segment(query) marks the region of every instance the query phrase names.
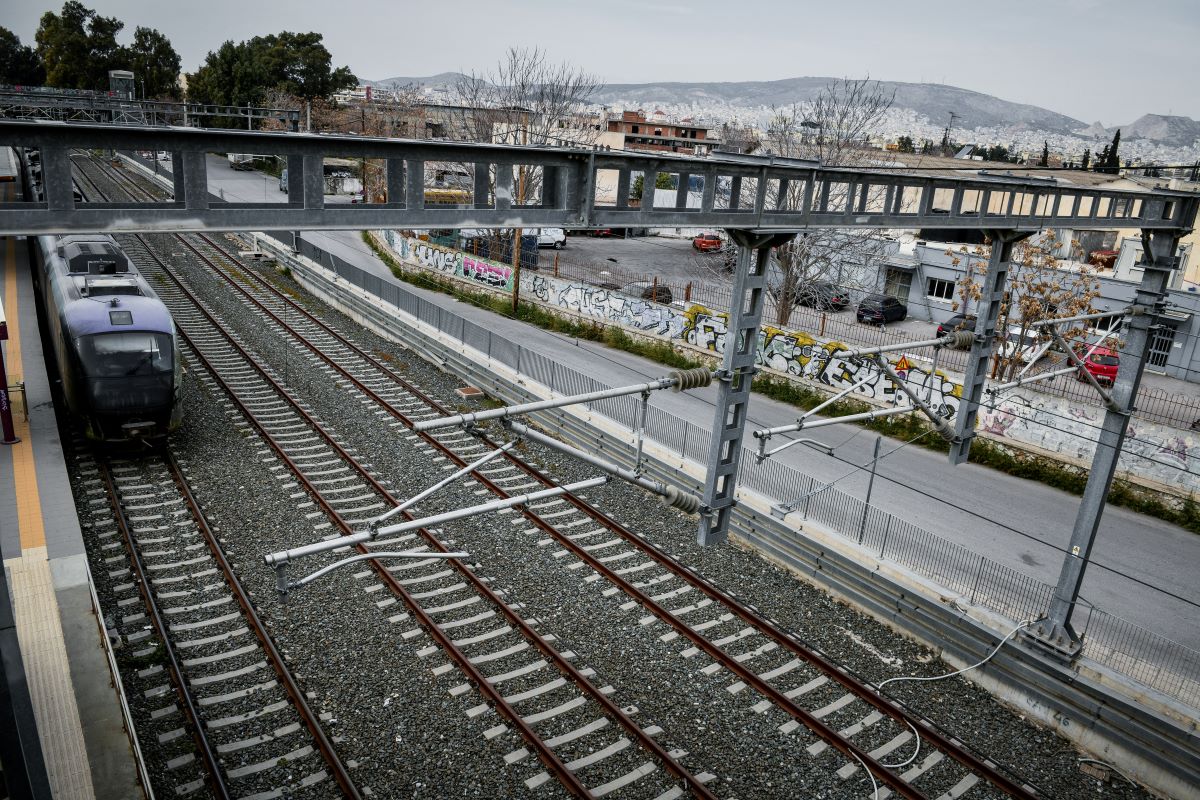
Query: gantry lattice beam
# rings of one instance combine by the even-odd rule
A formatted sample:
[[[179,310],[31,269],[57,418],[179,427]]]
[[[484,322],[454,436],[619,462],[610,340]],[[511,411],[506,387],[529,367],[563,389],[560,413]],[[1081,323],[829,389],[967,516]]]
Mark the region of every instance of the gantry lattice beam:
[[[1096,189],[1056,180],[977,172],[965,177],[943,177],[879,170],[833,168],[801,160],[718,155],[705,158],[591,150],[282,133],[0,120],[0,145],[39,148],[46,180],[44,202],[0,205],[0,234],[108,231],[521,227],[716,227],[792,233],[811,228],[930,227],[1030,231],[1045,228],[1183,230],[1195,220],[1197,196],[1181,192]],[[177,182],[174,203],[74,203],[62,166],[76,148],[169,151],[175,154]],[[291,184],[287,203],[220,203],[209,198],[205,155],[216,151],[286,156]],[[388,202],[326,206],[317,180],[325,156],[386,162]],[[457,164],[474,176],[452,205],[427,206],[424,190],[426,165]],[[680,188],[663,203],[639,203],[630,196],[637,176],[652,187],[659,172],[673,174]],[[537,188],[518,203],[513,172],[537,175]]]
[[[19,120],[45,120],[69,122],[111,123],[125,125],[161,125],[174,124],[187,125],[189,120],[204,117],[222,117],[244,120],[277,119],[287,123],[291,130],[298,129],[300,114],[299,110],[251,106],[238,106],[199,104],[154,100],[137,100],[99,93],[61,93],[25,91],[0,91],[0,118]]]

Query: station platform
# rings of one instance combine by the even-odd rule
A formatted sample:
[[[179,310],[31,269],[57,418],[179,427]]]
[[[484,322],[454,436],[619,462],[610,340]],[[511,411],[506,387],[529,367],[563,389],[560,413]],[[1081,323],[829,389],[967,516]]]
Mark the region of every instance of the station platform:
[[[9,386],[24,384],[24,393],[12,392],[13,422],[18,442],[0,446],[0,551],[4,567],[0,590],[0,651],[4,665],[0,691],[0,759],[4,770],[0,786],[11,797],[71,799],[143,797],[137,765],[125,727],[121,698],[115,684],[72,494],[44,361],[26,240],[18,237],[0,237],[0,294],[9,337],[2,345]],[[13,191],[12,183],[1,185],[5,194]]]

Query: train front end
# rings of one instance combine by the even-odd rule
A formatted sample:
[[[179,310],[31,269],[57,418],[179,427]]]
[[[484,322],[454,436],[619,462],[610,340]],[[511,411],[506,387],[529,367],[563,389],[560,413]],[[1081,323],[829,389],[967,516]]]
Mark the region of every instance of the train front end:
[[[74,395],[76,410],[88,438],[111,443],[160,439],[178,428],[182,422],[181,367],[173,321],[158,300],[137,296],[118,296],[72,303],[69,318],[77,370]]]

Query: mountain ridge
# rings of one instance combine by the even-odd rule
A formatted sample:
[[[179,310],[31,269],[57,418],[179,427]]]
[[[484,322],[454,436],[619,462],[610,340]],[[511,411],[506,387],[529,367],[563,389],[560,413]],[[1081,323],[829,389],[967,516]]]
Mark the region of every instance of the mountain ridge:
[[[1191,147],[1200,139],[1200,122],[1183,116],[1148,113],[1126,125],[1104,126],[1098,122],[1088,123],[1039,106],[1006,100],[981,92],[945,84],[900,82],[882,80],[877,83],[886,92],[895,92],[894,108],[910,110],[937,125],[946,124],[954,112],[956,129],[997,128],[1040,131],[1098,139],[1109,138],[1120,128],[1124,140],[1144,139],[1165,145]],[[700,82],[668,81],[604,85],[592,99],[596,104],[651,108],[656,105],[685,106],[711,111],[781,107],[810,100],[837,78],[808,76],[765,81]],[[365,82],[378,86],[414,84],[439,89],[451,89],[462,73],[445,72],[426,77],[397,77]]]

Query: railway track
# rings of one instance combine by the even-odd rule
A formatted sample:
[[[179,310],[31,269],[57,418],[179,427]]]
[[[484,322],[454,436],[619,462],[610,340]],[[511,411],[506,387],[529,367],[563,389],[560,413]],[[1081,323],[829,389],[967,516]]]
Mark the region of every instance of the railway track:
[[[802,643],[768,619],[706,581],[578,496],[567,495],[521,506],[518,510],[537,546],[552,549],[550,563],[572,570],[604,596],[615,597],[613,604],[627,613],[640,613],[639,624],[669,627],[659,639],[678,647],[679,657],[697,662],[696,673],[729,672],[734,678],[726,688],[732,697],[746,696],[754,712],[786,715],[778,726],[785,735],[804,728],[821,737],[801,750],[812,758],[839,752],[838,777],[845,781],[861,780],[863,767],[885,786],[877,796],[934,797],[1038,796],[1036,790],[875,690]],[[192,254],[239,295],[265,327],[307,352],[310,362],[390,418],[393,429],[408,429],[416,420],[448,414],[446,407],[409,383],[390,367],[256,275],[236,266],[237,258],[206,236],[179,237]],[[501,499],[555,485],[551,479],[510,452],[501,465],[474,470],[470,477],[487,492]],[[404,440],[453,466],[462,467],[497,445],[485,437],[456,430],[431,434],[408,433]],[[346,519],[345,532],[366,518]],[[433,622],[420,620],[428,630]]]
[[[594,669],[574,665],[575,653],[554,649],[555,636],[536,633],[537,621],[521,617],[519,603],[511,603],[467,565],[433,558],[433,553],[450,549],[431,532],[422,528],[387,544],[427,550],[432,557],[386,567],[376,559],[369,562],[379,583],[372,585],[393,595],[376,603],[388,623],[407,627],[398,636],[407,642],[427,633],[435,642],[419,651],[425,656],[449,659],[430,668],[439,676],[456,668],[465,680],[450,690],[455,697],[476,688],[486,702],[471,707],[466,714],[472,718],[496,709],[505,721],[488,729],[488,739],[515,729],[526,744],[504,756],[509,765],[539,758],[545,769],[536,769],[524,782],[532,791],[554,776],[575,796],[599,797],[633,788],[641,798],[714,797],[703,785],[716,777],[710,773],[691,773],[679,763],[687,752],[657,743],[663,729],[634,721],[637,708],[616,704],[612,685],[593,683]],[[158,292],[172,313],[191,354],[268,445],[307,494],[329,520],[313,527],[348,534],[399,502],[367,465],[360,464],[281,383],[276,375],[227,332],[229,327],[186,287],[145,239],[137,236],[142,249],[125,248],[141,271],[170,279]],[[408,611],[396,614],[398,599]],[[604,746],[596,747],[595,737],[604,738]]]
[[[266,797],[305,791],[308,796],[361,796],[265,627],[201,511],[177,462],[168,451],[135,459],[88,451],[80,440],[76,457],[82,481],[99,502],[91,508],[91,526],[108,556],[109,577],[120,579],[118,633],[143,667],[128,678],[151,709],[143,737],[156,742],[158,793],[177,796]]]

